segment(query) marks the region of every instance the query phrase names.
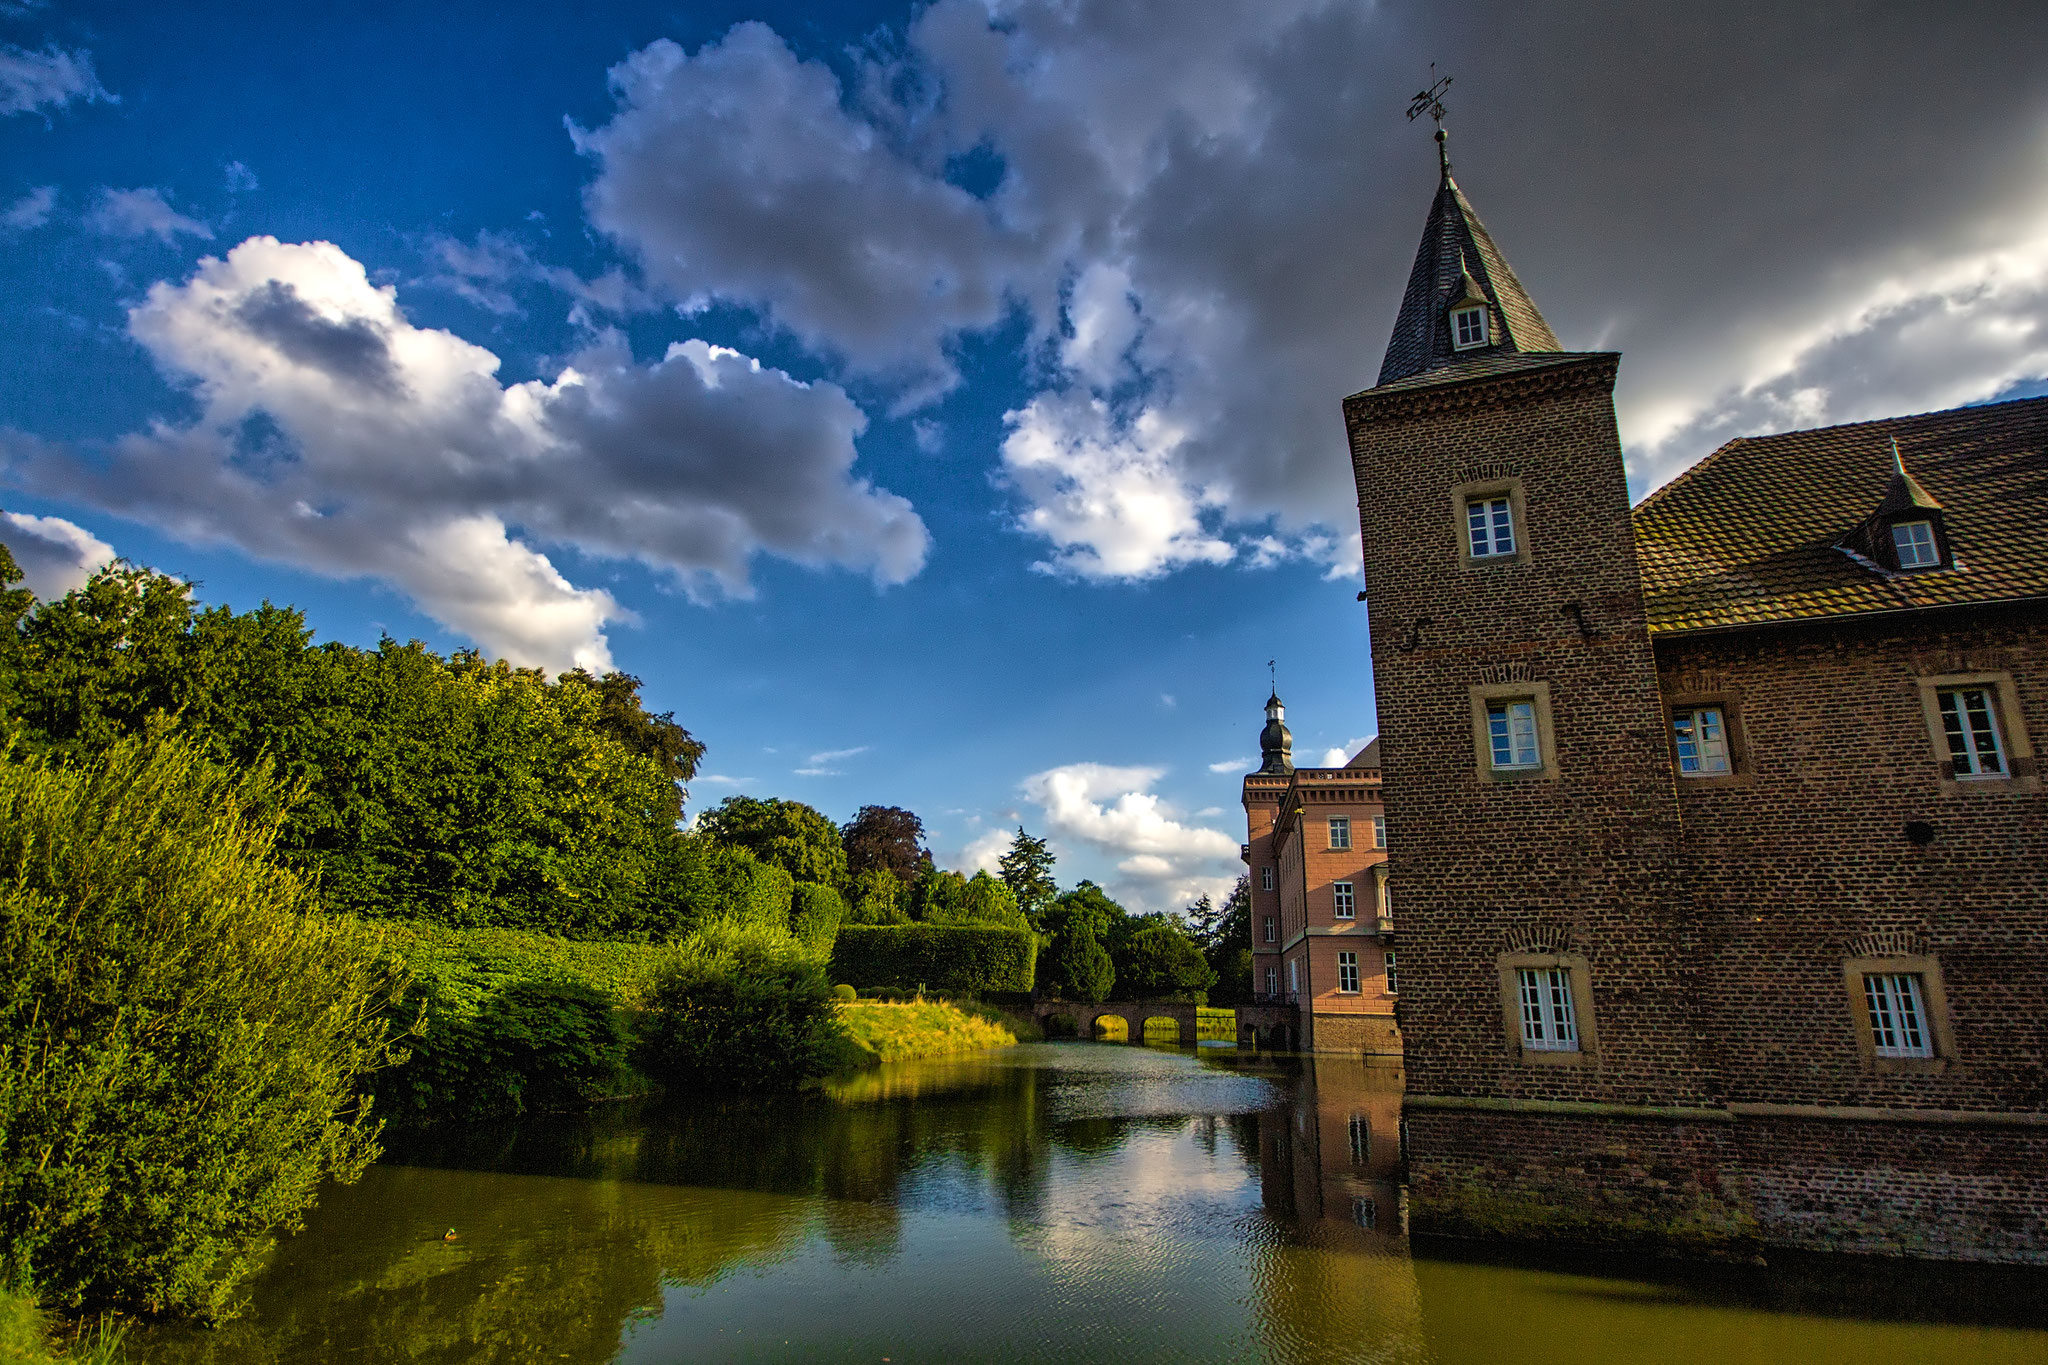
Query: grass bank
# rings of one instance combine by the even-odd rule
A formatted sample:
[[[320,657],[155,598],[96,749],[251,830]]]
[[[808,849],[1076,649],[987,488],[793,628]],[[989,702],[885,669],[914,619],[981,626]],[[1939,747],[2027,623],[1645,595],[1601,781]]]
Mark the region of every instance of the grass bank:
[[[1014,1045],[1019,1041],[1014,1031],[994,1018],[944,1002],[895,1003],[875,1001],[857,1001],[838,1005],[838,1019],[850,1042],[841,1066],[848,1070],[892,1061],[915,1060]]]
[[[118,1365],[121,1331],[104,1320],[81,1327],[76,1336],[66,1341],[60,1333],[52,1333],[53,1323],[28,1296],[0,1287],[0,1361],[10,1365]]]

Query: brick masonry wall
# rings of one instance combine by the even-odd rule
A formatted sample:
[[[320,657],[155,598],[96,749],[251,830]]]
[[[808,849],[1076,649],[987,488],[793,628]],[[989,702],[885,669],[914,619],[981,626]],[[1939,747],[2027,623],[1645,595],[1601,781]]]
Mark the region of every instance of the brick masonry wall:
[[[1400,928],[1402,1029],[1414,1092],[1635,1103],[1707,1101],[1714,1083],[1700,1052],[1686,972],[1692,953],[1677,803],[1653,658],[1644,624],[1627,495],[1612,407],[1613,357],[1596,356],[1521,375],[1395,395],[1360,394],[1346,403],[1360,508],[1389,831],[1393,901]],[[1589,959],[1599,1046],[1579,1066],[1531,1065],[1503,1029],[1497,964],[1502,953],[1531,945],[1570,950]],[[1477,774],[1469,689],[1507,679],[1548,685],[1557,770],[1548,780],[1495,781]],[[1456,487],[1506,477],[1521,480],[1527,562],[1466,565]]]
[[[1728,780],[1678,782],[1698,913],[1704,925],[1702,991],[1726,1096],[1729,1100],[1948,1109],[2042,1110],[2048,1102],[2048,796],[2035,781],[1944,783],[1916,680],[1929,675],[2003,671],[2014,675],[2024,727],[2037,744],[2048,735],[2048,629],[2038,608],[1941,613],[1866,623],[1843,622],[1656,641],[1665,694],[1721,700],[1739,725],[1737,773]],[[1860,1054],[1853,1020],[1864,1008],[1845,983],[1843,965],[1877,944],[1933,955],[1945,986],[1956,1054],[1931,1072],[1880,1072]],[[1934,842],[1917,846],[1903,834],[1908,820],[1932,824]]]

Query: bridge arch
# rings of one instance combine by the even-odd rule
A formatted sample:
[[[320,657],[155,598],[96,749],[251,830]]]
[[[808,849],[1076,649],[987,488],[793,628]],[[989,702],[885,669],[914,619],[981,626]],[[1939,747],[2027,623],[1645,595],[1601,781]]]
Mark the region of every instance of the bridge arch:
[[[1184,1041],[1180,1020],[1172,1015],[1155,1014],[1145,1018],[1142,1023],[1142,1041],[1149,1045],[1181,1046]]]
[[[1132,1042],[1130,1021],[1122,1014],[1113,1012],[1104,1012],[1096,1015],[1091,1023],[1091,1035],[1096,1041],[1113,1042]]]

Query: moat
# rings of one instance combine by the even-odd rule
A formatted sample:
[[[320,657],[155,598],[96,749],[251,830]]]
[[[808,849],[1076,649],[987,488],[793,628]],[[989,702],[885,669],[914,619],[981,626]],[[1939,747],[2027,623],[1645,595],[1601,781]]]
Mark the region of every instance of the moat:
[[[358,1186],[331,1190],[253,1284],[249,1310],[218,1330],[164,1329],[130,1338],[136,1359],[168,1365],[276,1362],[661,1362],[703,1359],[1178,1361],[1571,1362],[2048,1362],[2048,1277],[2037,1272],[1804,1259],[1741,1268],[1607,1261],[1410,1242],[1402,1233],[1398,1124],[1400,1072],[1329,1059],[1254,1059],[1230,1049],[1168,1049],[1077,1043],[1035,1045],[948,1061],[898,1064],[799,1099],[618,1107],[591,1116],[395,1142]]]

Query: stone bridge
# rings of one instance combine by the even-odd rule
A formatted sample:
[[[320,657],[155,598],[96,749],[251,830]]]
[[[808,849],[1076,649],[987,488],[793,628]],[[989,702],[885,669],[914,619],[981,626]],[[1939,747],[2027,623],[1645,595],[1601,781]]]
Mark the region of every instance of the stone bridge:
[[[1071,1037],[1097,1038],[1111,1020],[1121,1025],[1125,1042],[1143,1044],[1146,1021],[1169,1018],[1177,1027],[1179,1044],[1192,1047],[1198,1038],[1196,1005],[1176,1000],[1113,1001],[1094,1003],[1039,998],[1032,1003],[1032,1016],[1052,1037],[1062,1032]],[[1260,1005],[1235,1007],[1238,1047],[1290,1051],[1299,1046],[1298,1014],[1293,1006]],[[1056,1019],[1065,1025],[1064,1031],[1052,1023]]]

